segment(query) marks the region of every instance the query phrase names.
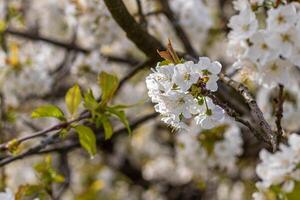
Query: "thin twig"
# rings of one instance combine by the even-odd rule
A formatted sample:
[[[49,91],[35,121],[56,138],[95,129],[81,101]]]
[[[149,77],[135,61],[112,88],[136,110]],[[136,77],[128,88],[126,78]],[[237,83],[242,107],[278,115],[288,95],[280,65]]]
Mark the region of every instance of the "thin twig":
[[[142,26],[144,28],[148,27],[147,26],[147,21],[143,12],[142,4],[141,0],[136,0],[136,2],[138,10],[139,22]]]
[[[164,12],[164,13],[168,19],[171,23],[174,29],[176,34],[181,41],[186,51],[192,56],[196,57],[197,55],[197,54],[192,45],[187,35],[184,30],[181,26],[179,22],[171,8],[168,0],[160,0],[160,2],[163,8]]]
[[[80,147],[80,143],[77,140],[70,144],[66,145],[64,144],[60,147],[54,147],[49,149],[43,150],[44,149],[49,145],[55,143],[56,139],[60,138],[59,137],[59,132],[56,132],[56,133],[42,140],[39,144],[16,156],[9,157],[5,159],[0,161],[0,167],[4,166],[8,164],[17,160],[23,159],[26,157],[34,155],[49,153],[56,152],[60,152],[62,151],[67,152]],[[151,119],[155,118],[158,114],[156,113],[151,113],[141,118],[130,124],[130,128],[134,129],[141,124]],[[127,131],[127,128],[122,128],[114,132],[113,137],[114,137],[119,134]],[[96,138],[98,143],[102,141],[103,141],[104,137],[103,134],[97,134],[97,138]]]
[[[22,31],[8,27],[5,31],[4,34],[9,34],[18,37],[24,38],[35,41],[40,41],[59,47],[63,48],[70,51],[72,50],[78,52],[80,52],[86,54],[90,53],[93,50],[81,47],[77,45],[73,42],[68,43],[54,39],[45,37],[36,33],[27,31]],[[139,62],[132,58],[124,58],[112,55],[101,55],[104,57],[109,61],[112,62],[116,62],[128,64],[133,65]]]
[[[75,119],[71,120],[67,122],[60,123],[43,130],[39,131],[28,136],[25,136],[18,139],[16,139],[15,143],[17,144],[21,144],[21,143],[31,139],[39,137],[44,136],[48,133],[62,129],[67,127],[71,124],[75,122],[78,122],[84,119],[86,119],[90,117],[90,115],[88,112],[84,112],[82,115]],[[8,148],[9,142],[9,141],[0,145],[0,150],[5,150]]]
[[[150,60],[146,60],[146,61],[141,63],[137,65],[131,70],[130,70],[128,74],[121,79],[117,90],[118,92],[124,84],[131,78],[140,71],[146,68],[147,67],[152,66],[159,60],[153,59],[148,59]]]

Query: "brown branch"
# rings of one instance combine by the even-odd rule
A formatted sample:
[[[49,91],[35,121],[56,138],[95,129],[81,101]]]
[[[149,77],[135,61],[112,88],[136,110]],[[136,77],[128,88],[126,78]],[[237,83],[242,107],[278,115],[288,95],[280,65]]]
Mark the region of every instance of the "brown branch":
[[[144,62],[137,65],[131,70],[130,70],[128,74],[121,79],[118,87],[117,91],[131,78],[140,71],[146,68],[147,67],[152,66],[157,62],[159,61],[155,59],[149,59]]]
[[[146,28],[147,26],[147,21],[143,12],[142,4],[141,0],[136,0],[136,2],[138,10],[139,22],[143,28]]]
[[[79,46],[71,42],[69,43],[65,43],[61,41],[44,37],[38,34],[29,32],[21,31],[11,28],[7,28],[4,33],[7,34],[13,35],[19,37],[25,38],[36,41],[42,41],[53,45],[59,47],[63,48],[67,50],[73,50],[84,53],[86,54],[90,52],[90,50]]]
[[[156,52],[158,48],[159,49],[163,48],[163,45],[155,38],[151,35],[136,22],[127,9],[122,0],[104,0],[105,3],[112,16],[114,19],[125,32],[127,36],[147,57],[152,58],[159,58],[159,57]]]
[[[270,126],[264,117],[262,112],[259,108],[255,100],[252,96],[250,92],[248,90],[244,85],[233,80],[227,77],[223,74],[220,74],[220,79],[225,83],[233,88],[241,94],[248,105],[249,106],[251,115],[254,121],[258,126],[256,129],[259,130],[258,132],[265,142],[271,145],[273,151],[277,151],[276,150],[278,146],[277,141],[277,134],[273,132]]]
[[[2,167],[14,161],[22,159],[30,155],[32,155],[41,150],[47,146],[54,143],[59,136],[59,132],[57,132],[53,135],[49,136],[45,139],[44,139],[37,145],[32,147],[26,151],[22,153],[17,155],[18,156],[11,156],[4,159],[0,161],[0,167]]]
[[[15,143],[19,145],[24,142],[31,139],[44,136],[48,133],[55,131],[58,131],[69,126],[71,124],[75,122],[78,122],[84,119],[86,119],[90,117],[90,114],[87,112],[83,112],[82,115],[75,119],[70,121],[57,124],[41,131],[39,131],[28,136],[25,136],[15,140]],[[0,150],[7,150],[10,141],[7,142],[0,145]]]
[[[11,28],[7,28],[4,33],[5,34],[9,34],[18,37],[24,38],[35,41],[40,41],[53,45],[57,47],[63,48],[69,51],[74,50],[72,51],[80,52],[86,54],[90,53],[92,49],[87,49],[79,46],[74,43],[75,42],[70,42],[68,43],[54,39],[48,38],[40,35],[34,32],[25,31],[21,31]],[[109,61],[112,62],[116,62],[134,65],[138,63],[139,62],[132,58],[124,58],[112,55],[101,55],[104,57]]]
[[[59,139],[59,132],[56,132],[56,133],[44,139],[37,145],[32,147],[26,151],[16,156],[9,157],[0,161],[0,167],[2,167],[8,164],[17,160],[20,160],[30,156],[55,152],[67,152],[73,150],[73,149],[81,147],[81,146],[78,140],[75,140],[73,143],[69,144],[63,144],[59,147],[54,147],[49,149],[43,150],[44,149],[49,145],[54,144],[57,139]],[[130,128],[134,129],[141,124],[151,119],[155,118],[158,114],[156,113],[152,113],[141,118],[130,124]],[[97,143],[100,143],[104,141],[104,136],[102,131],[101,134],[97,134]],[[127,128],[122,128],[114,132],[113,137],[121,133],[127,132]]]
[[[284,86],[280,84],[279,83],[279,87],[278,98],[276,100],[277,105],[276,112],[276,119],[275,121],[277,128],[278,139],[279,141],[283,134],[283,130],[282,127],[281,122],[283,115],[283,110],[284,96],[283,92],[284,90]]]

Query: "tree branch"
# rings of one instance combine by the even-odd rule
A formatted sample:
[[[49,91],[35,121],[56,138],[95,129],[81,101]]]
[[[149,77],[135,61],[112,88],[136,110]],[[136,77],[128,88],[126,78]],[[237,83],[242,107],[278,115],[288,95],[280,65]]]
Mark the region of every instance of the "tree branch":
[[[276,118],[275,122],[277,127],[278,140],[280,140],[280,138],[281,138],[283,134],[283,130],[281,125],[281,121],[283,116],[283,110],[284,96],[283,92],[284,88],[284,86],[280,84],[279,83],[279,87],[278,98],[276,100],[277,105],[276,112]]]
[[[273,151],[276,151],[277,147],[278,147],[277,134],[274,133],[271,128],[267,121],[265,119],[262,112],[259,108],[255,100],[252,96],[250,92],[248,90],[244,85],[233,80],[227,77],[223,74],[220,74],[220,79],[225,83],[233,88],[241,94],[248,105],[250,109],[250,112],[254,121],[259,127],[256,128],[262,131],[260,134],[264,141],[271,145]]]
[[[31,139],[44,136],[48,133],[55,131],[58,131],[69,126],[71,124],[75,122],[78,122],[84,119],[86,119],[90,117],[90,114],[87,112],[83,112],[81,116],[73,120],[66,122],[60,123],[56,125],[50,127],[44,130],[40,131],[39,131],[28,136],[23,137],[18,139],[16,139],[15,143],[19,145],[23,142],[24,142]],[[9,141],[0,145],[0,150],[7,150],[7,149],[9,145]]]
[[[39,144],[16,156],[9,157],[5,159],[0,161],[0,167],[2,167],[8,164],[17,160],[23,159],[30,156],[49,153],[58,152],[65,152],[65,153],[73,150],[74,149],[81,147],[81,146],[78,140],[75,140],[74,142],[67,144],[63,144],[60,146],[47,149],[45,149],[47,146],[53,144],[59,137],[59,132],[56,132],[56,133],[42,140]],[[141,118],[130,124],[130,128],[134,129],[141,124],[151,119],[155,118],[158,114],[156,113],[151,113]],[[103,143],[104,139],[104,135],[102,131],[96,135],[98,144]],[[115,136],[118,135],[127,131],[127,128],[124,127],[114,132],[113,137],[117,137]]]
[[[159,49],[163,48],[163,45],[155,38],[151,35],[136,22],[127,9],[122,0],[104,0],[105,3],[111,14],[114,19],[125,32],[127,36],[147,57],[152,58],[159,58],[158,54],[157,53],[157,49]]]
[[[45,37],[33,32],[20,31],[12,28],[7,28],[4,33],[5,34],[9,34],[18,37],[24,38],[35,41],[40,41],[59,47],[63,48],[69,51],[74,50],[72,51],[80,52],[86,54],[90,53],[93,50],[81,47],[77,45],[73,42],[68,43],[53,39]],[[104,57],[109,61],[114,62],[124,63],[127,64],[134,65],[138,63],[139,62],[132,58],[123,58],[112,55],[101,55]]]

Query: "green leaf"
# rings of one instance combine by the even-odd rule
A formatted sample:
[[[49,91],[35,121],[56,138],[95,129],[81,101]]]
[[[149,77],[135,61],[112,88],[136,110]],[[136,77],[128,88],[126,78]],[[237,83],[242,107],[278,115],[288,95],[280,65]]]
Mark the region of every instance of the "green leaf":
[[[93,94],[92,90],[89,90],[86,94],[85,92],[84,99],[84,107],[87,109],[91,111],[95,111],[98,107],[99,105]]]
[[[34,198],[39,197],[40,200],[42,200],[46,199],[47,195],[47,194],[42,185],[33,185],[25,184],[27,185],[22,185],[19,187],[17,192],[15,196],[15,200],[23,200],[36,199]]]
[[[167,65],[172,64],[172,62],[167,60],[162,60],[164,61],[159,62],[159,66],[163,66]]]
[[[117,116],[127,129],[128,133],[131,134],[131,130],[128,120],[124,111],[120,110],[118,110],[112,107],[109,107],[107,108],[108,112],[109,112],[114,115]]]
[[[17,155],[20,151],[20,147],[19,149],[20,143],[17,139],[12,139],[12,140],[8,142],[7,147],[8,151],[14,155]]]
[[[298,200],[300,195],[300,182],[296,181],[298,182],[295,182],[294,190],[290,193],[287,194],[287,196],[288,200]]]
[[[110,106],[110,108],[117,109],[117,110],[121,110],[131,108],[136,106],[143,105],[145,102],[145,100],[141,100],[136,103],[128,105],[124,104],[119,104]]]
[[[106,104],[113,96],[118,87],[119,83],[118,79],[116,76],[109,74],[105,72],[101,72],[99,75],[99,84],[102,91],[101,101],[101,105],[106,105]]]
[[[62,121],[65,121],[64,113],[61,110],[61,109],[54,105],[45,105],[40,107],[39,107],[34,110],[31,115],[32,118],[52,117],[56,118]]]
[[[105,137],[105,140],[107,140],[111,138],[113,134],[113,129],[111,124],[109,120],[106,116],[103,116],[101,119],[105,134],[104,133]]]
[[[79,125],[75,127],[75,129],[77,132],[79,136],[79,140],[82,147],[92,156],[94,156],[95,155],[97,150],[96,149],[96,138],[94,133],[92,129],[86,126],[82,125]]]
[[[65,97],[65,102],[68,110],[72,117],[73,116],[77,113],[79,105],[80,105],[82,99],[80,87],[76,84],[71,88],[69,89]]]
[[[34,168],[37,173],[40,180],[44,185],[46,187],[52,186],[50,185],[53,183],[60,183],[65,181],[64,177],[57,172],[52,166],[52,160],[51,156],[46,156],[44,161],[36,164],[34,167]]]

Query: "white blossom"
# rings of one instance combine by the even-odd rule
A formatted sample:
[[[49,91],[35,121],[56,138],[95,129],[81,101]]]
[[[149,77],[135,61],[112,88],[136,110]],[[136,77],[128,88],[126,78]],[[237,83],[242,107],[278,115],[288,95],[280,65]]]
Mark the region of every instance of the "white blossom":
[[[300,181],[300,171],[297,167],[299,163],[299,148],[300,136],[296,134],[291,134],[288,138],[288,145],[280,144],[280,150],[272,154],[263,149],[260,153],[260,158],[262,162],[258,164],[256,168],[256,172],[259,177],[262,181],[257,183],[257,187],[262,190],[265,190],[269,188],[273,185],[280,185],[283,192],[289,193],[293,191],[295,185],[294,181]]]
[[[224,110],[220,107],[214,104],[210,98],[206,98],[205,102],[206,100],[207,107],[205,112],[201,113],[195,117],[196,123],[200,125],[204,128],[207,129],[213,128],[215,126],[221,123],[224,117]]]
[[[291,65],[288,61],[280,59],[277,59],[269,61],[267,63],[259,68],[258,79],[259,83],[264,85],[267,87],[273,87],[279,84],[286,85],[288,85],[289,81],[289,73],[292,66]]]
[[[232,30],[229,35],[230,38],[234,38],[239,40],[246,39],[252,36],[256,31],[258,27],[258,23],[254,14],[251,9],[244,9],[238,14],[240,15],[233,16],[230,20],[229,24],[228,25]]]
[[[296,21],[296,10],[293,4],[290,4],[286,5],[281,5],[277,8],[272,9],[268,11],[267,25],[269,30],[281,32],[281,31],[285,31],[291,27]]]
[[[7,188],[5,191],[6,192],[0,192],[0,199],[3,200],[14,200],[15,199],[14,195],[11,190]]]
[[[170,64],[161,66],[158,64],[156,68],[146,79],[146,83],[148,90],[148,94],[152,101],[152,102],[157,103],[153,108],[162,115],[162,121],[176,128],[187,128],[186,120],[193,118],[195,119],[197,123],[206,128],[211,128],[223,120],[224,112],[221,107],[217,106],[207,97],[202,96],[199,92],[201,87],[210,91],[216,91],[218,87],[217,83],[219,74],[222,66],[219,62],[211,62],[209,58],[205,57],[200,57],[198,63],[196,63],[189,61],[177,64]],[[198,88],[199,91],[195,93],[195,88]]]

